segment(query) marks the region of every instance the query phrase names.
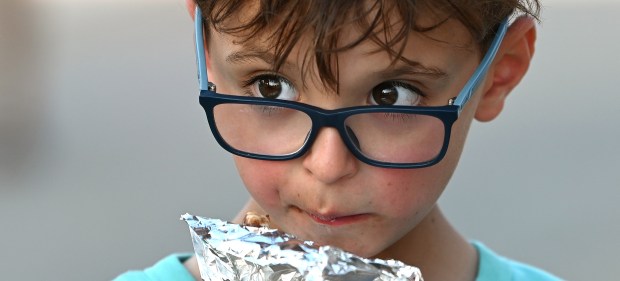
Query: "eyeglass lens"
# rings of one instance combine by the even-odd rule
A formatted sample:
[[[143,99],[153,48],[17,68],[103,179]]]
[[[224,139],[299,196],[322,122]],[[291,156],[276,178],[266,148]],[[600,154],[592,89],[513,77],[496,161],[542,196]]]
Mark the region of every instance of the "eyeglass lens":
[[[439,154],[443,144],[445,131],[443,121],[433,116],[418,114],[387,112],[358,113],[348,117],[340,129],[346,142],[350,143],[359,152],[369,159],[391,163],[422,163],[433,159]],[[268,156],[284,156],[293,154],[303,147],[312,128],[312,118],[304,112],[286,107],[245,104],[226,103],[217,105],[213,110],[216,129],[228,145],[240,151]]]

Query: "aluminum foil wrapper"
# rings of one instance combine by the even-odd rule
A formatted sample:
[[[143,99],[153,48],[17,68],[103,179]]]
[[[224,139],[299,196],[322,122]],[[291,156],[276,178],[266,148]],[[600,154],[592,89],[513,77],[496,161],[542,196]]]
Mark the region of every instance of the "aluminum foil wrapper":
[[[201,274],[202,280],[230,280],[257,281],[262,280],[285,281],[308,280],[316,281],[327,280],[349,281],[392,280],[423,280],[419,269],[395,260],[366,259],[344,251],[335,247],[325,246],[316,246],[313,242],[297,240],[294,236],[266,227],[254,227],[235,224],[220,220],[201,217],[185,214],[180,218],[188,223]]]

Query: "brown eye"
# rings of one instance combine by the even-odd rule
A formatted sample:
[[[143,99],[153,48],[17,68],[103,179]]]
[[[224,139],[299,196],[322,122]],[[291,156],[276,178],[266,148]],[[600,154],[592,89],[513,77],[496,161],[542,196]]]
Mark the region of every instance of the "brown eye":
[[[296,91],[290,82],[284,78],[274,75],[261,75],[254,78],[248,85],[251,91],[251,95],[257,97],[271,99],[298,100],[298,95]]]
[[[262,78],[257,81],[257,85],[260,96],[261,95],[266,98],[274,99],[278,98],[278,97],[282,91],[282,88],[281,81],[277,79],[269,78]]]
[[[372,89],[369,99],[370,104],[377,105],[402,105],[413,106],[418,105],[422,96],[419,90],[409,84],[393,81],[387,81],[379,84]]]
[[[384,82],[373,88],[372,93],[372,98],[375,103],[379,105],[393,105],[397,101],[398,97],[398,92],[395,86],[388,82]]]

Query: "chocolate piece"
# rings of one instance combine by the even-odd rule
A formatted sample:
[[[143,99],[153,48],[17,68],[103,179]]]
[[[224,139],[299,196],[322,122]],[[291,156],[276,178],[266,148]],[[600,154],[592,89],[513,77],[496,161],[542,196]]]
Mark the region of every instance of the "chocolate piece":
[[[251,212],[247,212],[244,218],[244,220],[243,225],[247,226],[260,227],[269,227],[269,224],[270,220],[269,215],[261,215],[255,212],[249,211]]]

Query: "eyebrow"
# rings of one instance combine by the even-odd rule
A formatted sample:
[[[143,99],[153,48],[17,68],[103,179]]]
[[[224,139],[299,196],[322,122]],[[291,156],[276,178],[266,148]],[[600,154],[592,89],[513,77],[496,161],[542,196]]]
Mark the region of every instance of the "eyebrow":
[[[250,50],[235,51],[229,54],[226,58],[226,62],[233,64],[240,64],[254,62],[258,60],[262,61],[270,65],[275,65],[275,57],[272,53],[255,49]],[[295,68],[295,64],[287,61],[284,61],[281,68],[287,69],[291,69]]]
[[[447,73],[436,67],[426,66],[419,62],[402,58],[395,65],[383,70],[375,71],[376,75],[387,79],[404,75],[410,75],[423,76],[434,80],[438,80],[448,77]],[[251,49],[232,52],[225,58],[226,62],[233,64],[240,64],[261,61],[273,66],[275,63],[275,57],[272,53],[253,48]],[[293,63],[286,61],[282,64],[281,68],[288,69],[294,69],[296,65]]]
[[[398,60],[404,63],[396,63],[396,65],[387,69],[375,72],[380,76],[387,78],[400,76],[405,75],[410,75],[423,76],[434,80],[445,79],[448,75],[446,72],[436,67],[426,66],[419,62],[406,59]]]

